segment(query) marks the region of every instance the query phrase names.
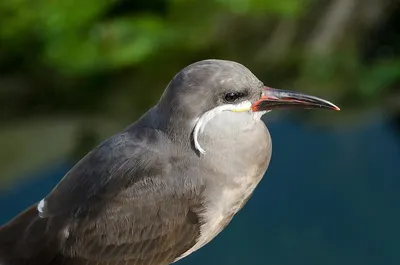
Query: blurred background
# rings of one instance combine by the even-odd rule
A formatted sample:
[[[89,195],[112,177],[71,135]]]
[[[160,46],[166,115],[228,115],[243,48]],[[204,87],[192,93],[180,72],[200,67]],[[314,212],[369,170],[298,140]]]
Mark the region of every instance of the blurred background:
[[[213,58],[233,60],[246,65],[268,86],[300,91],[328,99],[341,107],[342,112],[314,111],[276,111],[264,117],[273,137],[274,150],[269,170],[250,201],[221,235],[201,250],[183,260],[179,264],[313,265],[400,264],[400,52],[400,2],[396,0],[151,0],[144,1],[124,0],[34,0],[2,0],[0,4],[0,163],[0,224],[5,223],[26,207],[44,197],[72,166],[90,149],[137,119],[143,112],[156,103],[169,80],[183,67],[198,60]]]

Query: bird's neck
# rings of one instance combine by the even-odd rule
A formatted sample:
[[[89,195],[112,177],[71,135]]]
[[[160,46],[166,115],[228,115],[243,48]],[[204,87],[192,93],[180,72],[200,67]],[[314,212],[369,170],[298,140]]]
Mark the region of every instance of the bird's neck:
[[[250,112],[238,113],[227,111],[221,113],[208,122],[205,127],[203,132],[199,137],[199,144],[204,148],[206,152],[213,153],[233,154],[233,153],[250,155],[257,147],[261,141],[265,140],[270,141],[269,135],[268,131],[260,117],[255,114]]]
[[[176,145],[188,150],[192,149],[191,142],[191,137],[195,123],[193,118],[187,116],[187,114],[183,113],[181,115],[177,115],[166,109],[156,105],[144,114],[136,123],[132,125],[132,128],[138,126],[143,128],[144,127],[156,130],[160,132],[172,142]]]
[[[200,144],[211,157],[213,153],[233,153],[254,152],[255,147],[260,146],[260,139],[270,141],[269,134],[264,124],[257,115],[250,113],[236,113],[227,111],[216,116],[205,125],[204,131],[200,133],[198,140]],[[191,117],[190,113],[180,112],[179,115],[164,109],[156,105],[145,114],[136,124],[140,126],[154,129],[159,131],[175,145],[180,148],[195,151],[193,136],[193,132],[198,118]]]

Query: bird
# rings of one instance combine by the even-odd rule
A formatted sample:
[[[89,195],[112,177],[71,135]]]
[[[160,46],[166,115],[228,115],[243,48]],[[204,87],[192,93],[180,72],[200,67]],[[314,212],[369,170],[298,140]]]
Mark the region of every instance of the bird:
[[[166,87],[158,102],[135,122],[98,145],[79,161],[44,198],[26,209],[0,228],[0,265],[9,265],[167,265],[182,259],[203,247],[217,236],[247,202],[266,172],[271,159],[272,149],[271,136],[261,116],[272,110],[290,108],[340,110],[337,106],[326,100],[297,92],[272,88],[265,85],[244,65],[229,60],[208,59],[192,63],[177,73]]]

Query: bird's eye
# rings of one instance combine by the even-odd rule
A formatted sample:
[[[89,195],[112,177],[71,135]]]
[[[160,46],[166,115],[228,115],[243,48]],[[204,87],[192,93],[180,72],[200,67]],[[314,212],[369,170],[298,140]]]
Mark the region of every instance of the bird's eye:
[[[225,95],[225,100],[228,102],[234,102],[241,97],[243,97],[244,94],[239,92],[230,92]]]

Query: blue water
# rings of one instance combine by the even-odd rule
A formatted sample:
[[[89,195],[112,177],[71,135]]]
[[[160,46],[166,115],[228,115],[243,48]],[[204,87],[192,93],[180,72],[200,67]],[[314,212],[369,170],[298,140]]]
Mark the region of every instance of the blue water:
[[[269,126],[273,141],[273,155],[269,170],[249,202],[226,229],[216,239],[199,251],[178,263],[182,265],[260,264],[281,265],[328,265],[332,264],[365,265],[400,265],[400,138],[385,119],[377,118],[366,125],[351,129],[330,131],[316,128],[307,127],[294,122],[274,122]],[[0,223],[4,223],[26,207],[42,198],[59,180],[72,165],[59,161],[46,170],[33,173],[24,183],[20,183],[9,192],[0,196],[0,207],[2,211]]]

